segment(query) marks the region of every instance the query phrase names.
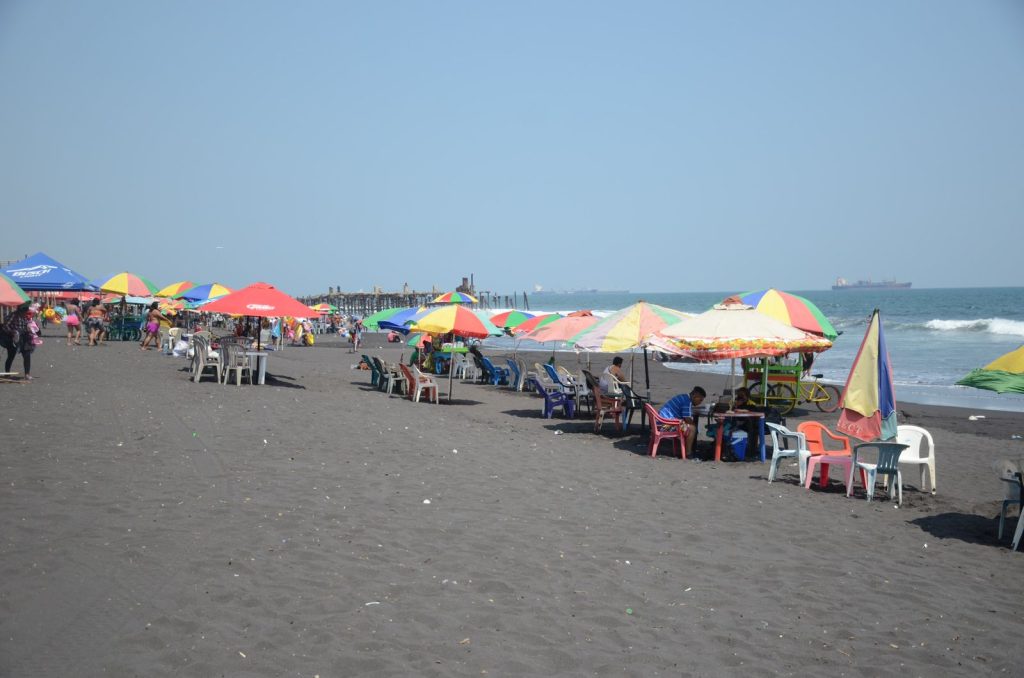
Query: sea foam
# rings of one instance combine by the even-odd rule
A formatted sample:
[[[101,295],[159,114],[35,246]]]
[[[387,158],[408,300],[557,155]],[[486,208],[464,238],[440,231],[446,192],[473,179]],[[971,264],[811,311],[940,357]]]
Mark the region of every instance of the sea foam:
[[[933,319],[924,324],[928,330],[943,331],[958,331],[985,332],[993,334],[1007,335],[1024,337],[1024,321],[1013,320],[1001,318],[986,318],[988,319],[956,320]]]

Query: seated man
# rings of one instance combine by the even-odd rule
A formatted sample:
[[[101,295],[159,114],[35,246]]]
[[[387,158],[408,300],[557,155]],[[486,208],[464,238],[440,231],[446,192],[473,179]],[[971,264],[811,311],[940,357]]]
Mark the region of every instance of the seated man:
[[[611,395],[621,395],[621,388],[619,388],[618,383],[627,381],[626,377],[621,368],[623,361],[622,357],[616,356],[613,360],[612,364],[603,371],[599,381],[602,392]]]
[[[706,392],[701,386],[695,386],[689,394],[680,394],[669,400],[659,411],[659,416],[666,418],[682,420],[688,424],[685,441],[686,454],[690,457],[697,432],[693,415],[693,408],[699,406],[706,397]]]

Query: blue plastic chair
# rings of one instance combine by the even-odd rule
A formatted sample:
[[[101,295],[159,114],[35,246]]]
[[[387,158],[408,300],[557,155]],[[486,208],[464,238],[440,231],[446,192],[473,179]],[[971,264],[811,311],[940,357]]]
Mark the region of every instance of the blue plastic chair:
[[[506,359],[511,375],[510,388],[517,391],[522,391],[523,387],[523,376],[516,362],[511,359]]]
[[[487,378],[490,383],[494,386],[508,384],[509,372],[507,368],[496,367],[487,357],[482,357],[481,361],[483,363]]]
[[[901,452],[909,447],[905,444],[889,442],[875,442],[856,445],[853,451],[849,478],[847,482],[847,496],[851,496],[855,472],[859,469],[863,471],[867,502],[872,500],[877,476],[889,477],[889,487],[890,499],[898,495],[897,504],[902,505],[902,476],[899,466],[899,457]],[[869,462],[860,458],[863,453],[870,450],[876,450],[878,455],[877,462]]]
[[[531,378],[535,390],[543,396],[544,400],[543,410],[542,411],[544,418],[552,418],[555,408],[562,407],[564,415],[570,418],[575,418],[575,404],[571,397],[562,392],[554,390],[547,389],[535,378]]]

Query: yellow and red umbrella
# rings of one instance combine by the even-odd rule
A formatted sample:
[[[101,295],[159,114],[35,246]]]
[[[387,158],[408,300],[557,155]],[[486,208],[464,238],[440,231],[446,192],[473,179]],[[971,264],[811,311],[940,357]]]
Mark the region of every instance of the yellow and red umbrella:
[[[169,285],[168,285],[156,292],[154,296],[161,297],[172,297],[196,286],[194,282],[188,281],[180,281]]]
[[[0,273],[0,304],[7,305],[18,305],[31,300],[28,296],[17,283],[3,273]]]
[[[453,333],[459,336],[479,338],[484,338],[488,336],[500,336],[504,333],[480,313],[456,304],[451,304],[428,311],[414,320],[414,326],[417,331],[435,334],[442,334]],[[452,378],[454,370],[449,368],[449,390],[448,399],[450,403],[452,396]]]
[[[314,311],[320,315],[326,315],[337,312],[337,307],[333,305],[326,303],[320,303],[310,307]]]
[[[158,289],[152,282],[136,274],[128,272],[123,272],[115,275],[100,285],[101,290],[105,292],[121,295],[129,295],[139,297],[148,297],[155,296]]]

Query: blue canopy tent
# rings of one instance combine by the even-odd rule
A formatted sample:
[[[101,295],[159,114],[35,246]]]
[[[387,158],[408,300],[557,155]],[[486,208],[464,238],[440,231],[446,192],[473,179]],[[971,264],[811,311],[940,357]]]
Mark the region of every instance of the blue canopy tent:
[[[23,290],[31,291],[96,290],[86,278],[49,257],[43,253],[38,253],[32,256],[15,263],[3,269],[3,273],[16,282]]]

